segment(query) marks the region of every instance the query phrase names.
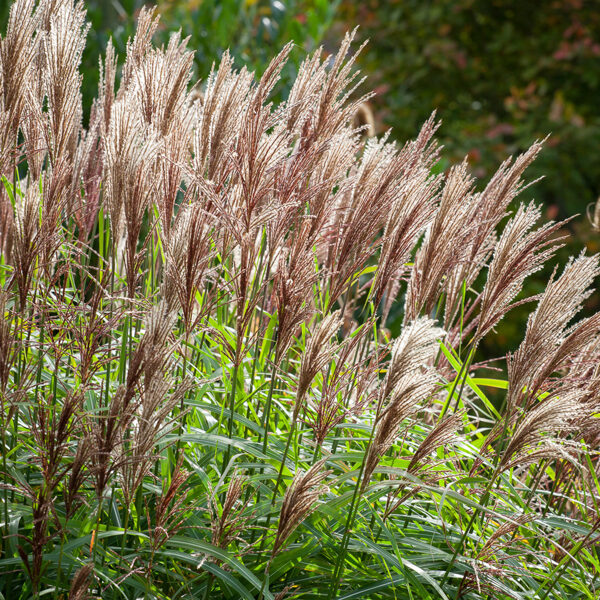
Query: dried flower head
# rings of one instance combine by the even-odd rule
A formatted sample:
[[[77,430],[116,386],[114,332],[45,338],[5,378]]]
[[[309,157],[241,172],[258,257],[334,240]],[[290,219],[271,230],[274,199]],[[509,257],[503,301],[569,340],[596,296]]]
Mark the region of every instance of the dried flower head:
[[[328,491],[327,487],[322,483],[332,471],[321,470],[326,460],[322,459],[314,464],[307,472],[298,472],[285,493],[280,513],[278,528],[271,555],[275,556],[281,549],[284,543],[304,519],[315,509],[315,505],[319,497]]]

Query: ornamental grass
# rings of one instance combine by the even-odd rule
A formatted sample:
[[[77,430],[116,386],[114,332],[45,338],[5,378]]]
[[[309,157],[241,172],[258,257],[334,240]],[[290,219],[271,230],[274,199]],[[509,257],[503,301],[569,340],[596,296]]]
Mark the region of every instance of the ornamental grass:
[[[368,136],[353,120],[367,98],[354,65],[353,33],[346,36],[335,56],[319,50],[306,58],[285,101],[276,105],[270,100],[292,46],[286,46],[259,76],[238,67],[227,52],[201,83],[192,80],[193,54],[178,32],[161,48],[152,43],[159,16],[145,7],[123,58],[109,44],[100,62],[100,84],[90,115],[82,115],[80,63],[88,29],[84,4],[73,0],[15,0],[0,48],[0,598],[203,599],[593,599],[599,583],[600,314],[578,318],[600,272],[599,257],[580,255],[555,268],[541,294],[524,297],[524,281],[545,265],[554,265],[563,223],[543,223],[539,206],[514,201],[527,184],[525,172],[544,143],[502,164],[486,186],[478,186],[465,161],[441,173],[434,115],[406,145]],[[515,306],[527,303],[531,311],[520,347],[490,364],[479,347]]]

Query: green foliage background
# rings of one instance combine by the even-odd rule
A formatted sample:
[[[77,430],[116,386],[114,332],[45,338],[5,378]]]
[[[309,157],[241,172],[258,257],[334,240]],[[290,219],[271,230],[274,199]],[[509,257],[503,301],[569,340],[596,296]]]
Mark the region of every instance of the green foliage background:
[[[534,139],[551,135],[544,152],[535,165],[536,174],[547,176],[535,189],[535,196],[564,217],[583,212],[600,195],[600,113],[597,106],[600,93],[600,14],[597,3],[578,0],[555,0],[547,2],[504,0],[436,0],[425,2],[417,0],[371,0],[365,3],[344,2],[338,15],[342,23],[361,23],[360,35],[371,40],[362,60],[380,94],[375,103],[377,115],[382,126],[392,126],[397,139],[406,139],[436,108],[443,124],[439,134],[454,159],[459,160],[467,153],[478,176],[486,177],[504,157],[529,146]]]

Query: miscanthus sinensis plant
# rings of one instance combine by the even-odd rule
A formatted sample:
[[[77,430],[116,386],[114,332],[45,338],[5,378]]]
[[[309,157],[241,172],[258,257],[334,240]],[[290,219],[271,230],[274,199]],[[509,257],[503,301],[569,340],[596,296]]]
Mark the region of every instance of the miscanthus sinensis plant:
[[[161,49],[151,43],[159,21],[153,10],[143,9],[125,57],[117,57],[110,43],[100,65],[100,86],[86,130],[82,126],[80,61],[88,28],[82,3],[71,0],[16,0],[0,44],[0,247],[0,592],[2,598],[321,599],[595,598],[599,569],[598,458],[600,394],[600,315],[576,319],[600,272],[598,258],[581,255],[555,271],[532,308],[521,345],[492,371],[478,362],[478,345],[522,298],[523,281],[553,258],[560,241],[560,224],[543,223],[534,203],[508,211],[524,184],[523,173],[541,149],[540,143],[501,166],[485,188],[478,190],[465,162],[437,175],[436,120],[427,121],[415,139],[400,147],[384,138],[367,140],[351,123],[361,101],[349,34],[334,57],[319,51],[305,60],[285,103],[269,101],[292,46],[286,46],[259,77],[235,66],[227,52],[202,83],[191,82],[192,53],[178,33]],[[401,327],[397,337],[389,333],[390,314]]]

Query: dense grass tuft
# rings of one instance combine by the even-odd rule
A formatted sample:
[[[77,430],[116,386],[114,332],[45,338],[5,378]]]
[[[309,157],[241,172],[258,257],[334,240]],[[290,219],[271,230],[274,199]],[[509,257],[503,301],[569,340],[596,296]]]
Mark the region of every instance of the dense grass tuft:
[[[152,46],[157,15],[145,8],[123,61],[109,47],[101,64],[100,86],[87,131],[82,130],[80,62],[87,30],[81,2],[16,0],[0,48],[0,410],[0,591],[3,598],[238,598],[257,599],[594,598],[598,573],[600,394],[600,315],[574,321],[600,273],[598,257],[580,256],[556,272],[536,299],[520,348],[492,365],[477,363],[477,347],[522,298],[524,279],[550,261],[560,242],[560,224],[542,223],[536,205],[521,206],[510,217],[506,210],[523,187],[523,173],[541,149],[541,143],[502,166],[480,192],[465,162],[439,175],[434,117],[402,148],[351,126],[364,100],[351,93],[358,84],[349,34],[333,58],[319,51],[305,60],[287,101],[275,107],[269,102],[290,49],[287,45],[258,79],[225,55],[202,85],[191,85],[192,54],[177,33],[163,49]]]

